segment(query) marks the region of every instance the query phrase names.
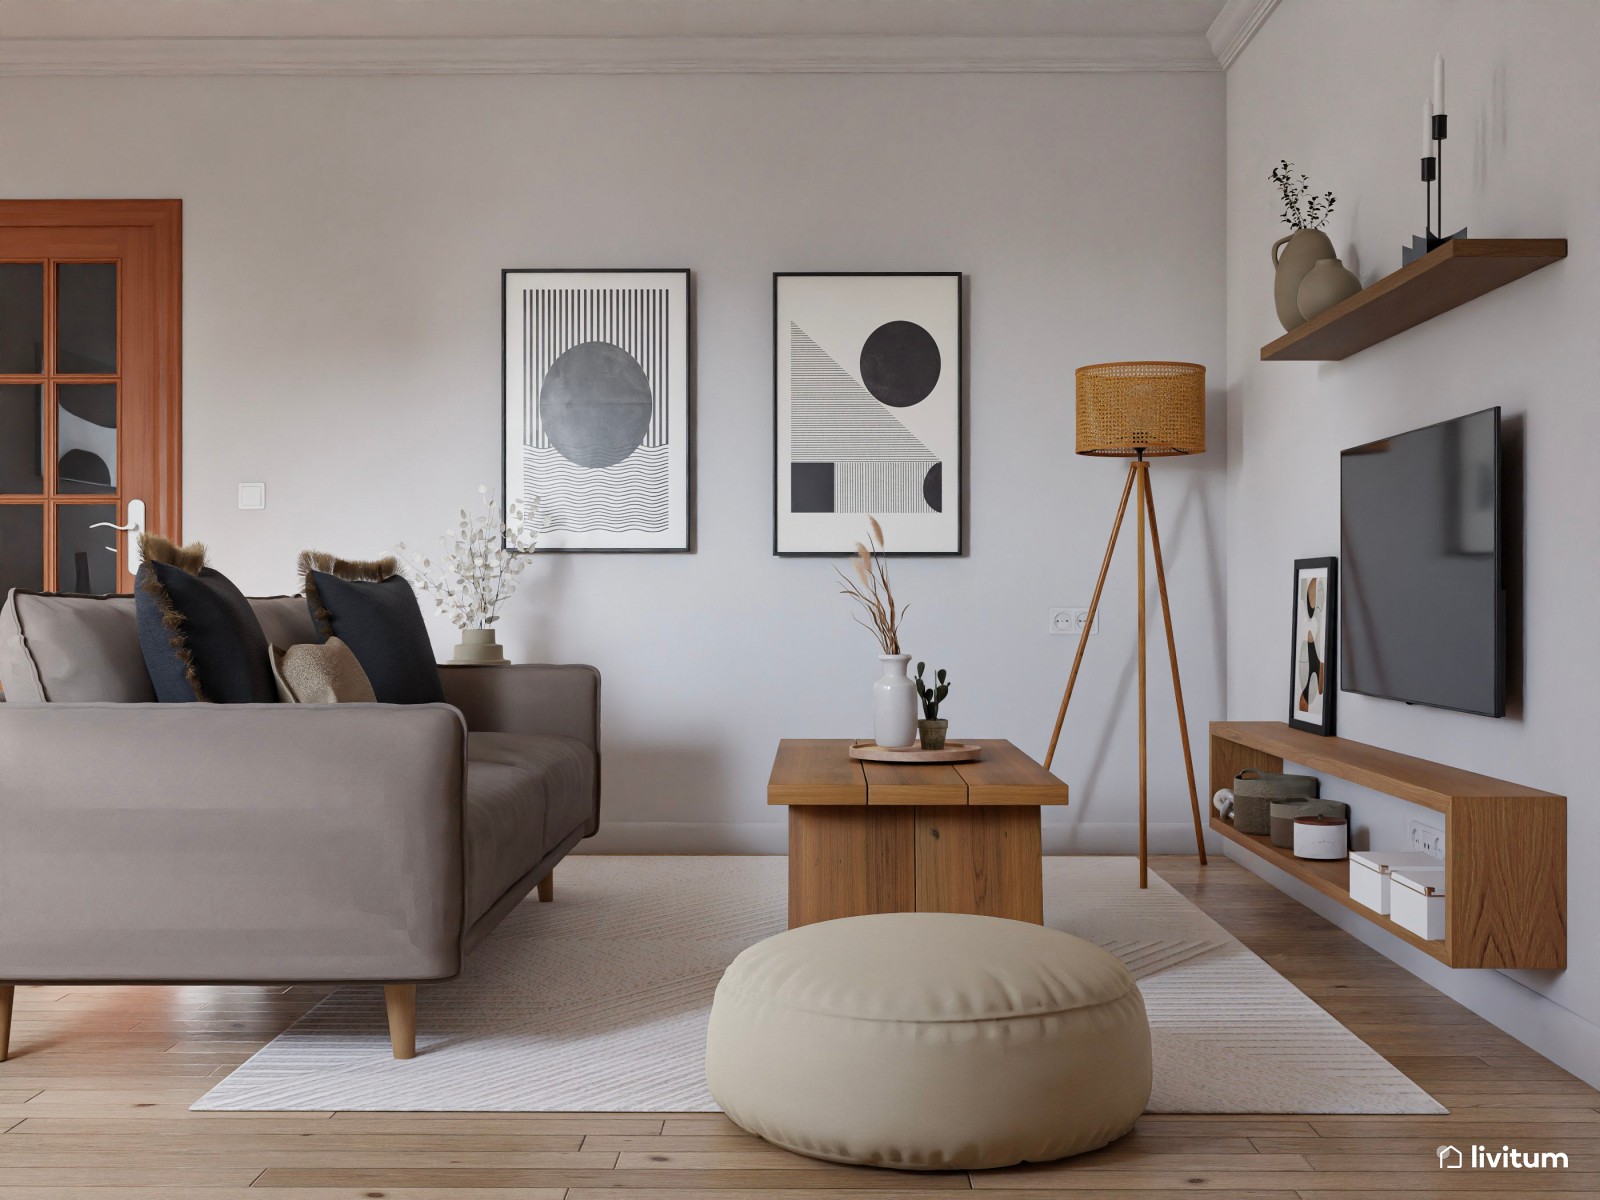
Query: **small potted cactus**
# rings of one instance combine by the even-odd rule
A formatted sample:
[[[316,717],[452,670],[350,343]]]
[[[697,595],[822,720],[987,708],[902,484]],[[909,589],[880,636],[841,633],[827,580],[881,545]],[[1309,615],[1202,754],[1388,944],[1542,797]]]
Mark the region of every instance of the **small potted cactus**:
[[[948,722],[939,718],[940,707],[948,693],[950,685],[947,679],[947,672],[943,669],[938,669],[931,685],[924,681],[925,662],[918,661],[915,683],[922,705],[924,718],[917,722],[922,748],[926,750],[939,750],[945,747]]]

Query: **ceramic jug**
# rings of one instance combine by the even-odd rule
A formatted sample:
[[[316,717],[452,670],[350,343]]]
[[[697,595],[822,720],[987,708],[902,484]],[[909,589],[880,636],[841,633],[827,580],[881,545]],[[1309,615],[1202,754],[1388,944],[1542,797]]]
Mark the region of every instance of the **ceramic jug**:
[[[1299,286],[1319,260],[1335,258],[1336,254],[1330,239],[1319,230],[1300,229],[1274,243],[1271,252],[1275,272],[1274,298],[1277,315],[1286,331],[1294,329],[1305,321],[1298,305]]]
[[[1301,282],[1297,294],[1297,306],[1303,318],[1308,321],[1363,289],[1359,278],[1345,267],[1337,257],[1320,259]]]

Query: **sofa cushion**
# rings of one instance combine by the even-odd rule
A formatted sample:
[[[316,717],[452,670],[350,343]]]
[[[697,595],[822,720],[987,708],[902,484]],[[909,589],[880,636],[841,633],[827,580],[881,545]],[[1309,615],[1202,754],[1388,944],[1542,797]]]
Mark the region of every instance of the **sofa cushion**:
[[[0,614],[0,679],[8,702],[155,702],[156,696],[140,650],[133,597],[50,594],[15,589],[10,593]]]
[[[159,702],[267,703],[278,699],[268,659],[268,644],[250,604],[232,581],[205,563],[205,547],[198,543],[178,548],[165,539],[144,533],[138,541],[143,560],[135,581],[135,602],[140,648]]]
[[[102,596],[40,593],[18,589],[10,593],[0,611],[0,684],[9,702],[100,702],[153,703],[157,698],[140,648],[133,595]],[[249,604],[269,642],[282,648],[319,641],[302,596],[250,597]]]
[[[349,646],[369,678],[379,703],[444,703],[445,697],[424,619],[410,583],[397,573],[393,557],[371,562],[355,562],[308,550],[301,555],[300,566],[308,610],[322,641],[336,635]]]
[[[249,597],[249,604],[267,640],[271,645],[283,648],[304,644],[316,644],[321,641],[312,622],[303,596]]]
[[[578,740],[559,736],[469,732],[465,823],[468,925],[482,916],[515,884],[524,878],[549,851],[592,818],[594,803],[594,769],[592,752]]]

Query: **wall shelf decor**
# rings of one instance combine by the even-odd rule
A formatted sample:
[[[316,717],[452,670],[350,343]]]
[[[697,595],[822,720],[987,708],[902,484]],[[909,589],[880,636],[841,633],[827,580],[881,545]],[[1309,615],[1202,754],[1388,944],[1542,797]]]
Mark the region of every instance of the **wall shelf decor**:
[[[1566,239],[1459,239],[1451,240],[1262,347],[1261,361],[1339,361],[1567,256]]]
[[[1350,898],[1348,861],[1309,861],[1273,845],[1268,837],[1241,833],[1225,818],[1212,815],[1211,829],[1452,968],[1562,969],[1566,964],[1566,797],[1560,796],[1342,738],[1305,733],[1280,722],[1229,722],[1211,724],[1211,791],[1228,786],[1239,771],[1251,767],[1278,773],[1286,759],[1320,775],[1340,778],[1444,814],[1447,930],[1444,941],[1428,941]]]

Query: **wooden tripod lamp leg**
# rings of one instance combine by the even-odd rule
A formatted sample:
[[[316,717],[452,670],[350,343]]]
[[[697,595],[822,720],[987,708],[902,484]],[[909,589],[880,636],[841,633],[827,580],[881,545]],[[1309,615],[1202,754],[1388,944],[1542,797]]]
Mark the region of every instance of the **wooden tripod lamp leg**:
[[[1147,740],[1146,608],[1145,562],[1146,498],[1148,491],[1148,466],[1142,459],[1135,464],[1138,479],[1137,514],[1137,648],[1139,791],[1139,888],[1148,888],[1148,830],[1147,819],[1148,797]]]
[[[1117,511],[1089,609],[1084,633],[1080,638],[1043,765],[1048,770],[1052,762],[1086,647],[1088,630],[1092,628],[1135,479],[1135,467],[1131,465]]]
[[[8,1055],[14,996],[14,985],[0,985],[0,1062],[6,1061]]]
[[[1152,547],[1172,674],[1173,685],[1199,861],[1201,865],[1206,865],[1207,859],[1196,781],[1186,717],[1172,621],[1164,573],[1164,566],[1153,498],[1146,479],[1144,490],[1144,499],[1148,515]]]

